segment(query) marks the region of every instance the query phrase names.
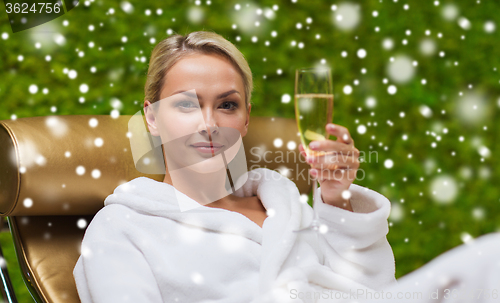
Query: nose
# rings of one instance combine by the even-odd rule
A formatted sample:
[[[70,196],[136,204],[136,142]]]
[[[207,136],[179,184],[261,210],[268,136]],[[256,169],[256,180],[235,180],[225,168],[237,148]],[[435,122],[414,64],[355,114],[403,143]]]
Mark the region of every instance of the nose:
[[[200,133],[202,134],[209,133],[212,135],[217,134],[219,131],[219,129],[217,125],[215,124],[210,126],[208,125],[203,129],[202,129]]]
[[[208,110],[204,113],[203,117],[203,121],[199,126],[199,130],[198,130],[200,134],[207,134],[209,133],[211,135],[215,134],[219,132],[219,129],[218,124],[213,114],[210,110]]]

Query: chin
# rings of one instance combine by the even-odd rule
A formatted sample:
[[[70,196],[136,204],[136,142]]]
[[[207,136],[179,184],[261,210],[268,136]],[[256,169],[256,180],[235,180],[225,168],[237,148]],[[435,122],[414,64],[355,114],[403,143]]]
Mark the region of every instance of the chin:
[[[214,157],[208,158],[202,161],[196,163],[192,165],[185,167],[184,169],[192,171],[201,174],[206,174],[220,172],[224,172],[225,174],[226,168],[224,162],[221,155],[219,154]]]

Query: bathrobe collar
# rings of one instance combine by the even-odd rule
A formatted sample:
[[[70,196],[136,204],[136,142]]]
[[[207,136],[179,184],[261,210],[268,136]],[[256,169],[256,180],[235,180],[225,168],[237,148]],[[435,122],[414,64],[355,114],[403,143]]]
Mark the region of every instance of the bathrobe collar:
[[[300,228],[300,216],[299,193],[293,182],[274,171],[261,168],[248,172],[248,180],[234,194],[240,197],[258,196],[263,205],[267,211],[268,215],[262,228],[242,214],[229,210],[204,206],[199,206],[186,211],[180,211],[178,199],[182,199],[182,203],[198,203],[176,189],[171,185],[144,177],[140,177],[117,187],[112,195],[108,196],[104,203],[105,205],[120,204],[128,207],[140,213],[147,215],[163,217],[185,224],[221,233],[237,234],[263,245],[263,234],[272,242],[277,243],[286,239],[282,238],[287,230]]]

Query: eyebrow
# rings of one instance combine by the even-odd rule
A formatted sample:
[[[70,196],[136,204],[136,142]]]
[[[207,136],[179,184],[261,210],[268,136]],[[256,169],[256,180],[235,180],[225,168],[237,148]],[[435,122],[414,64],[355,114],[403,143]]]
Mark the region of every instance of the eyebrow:
[[[173,93],[171,96],[181,93],[187,96],[194,98],[198,97],[198,99],[202,100],[202,97],[196,95],[189,91],[180,90]],[[238,91],[233,89],[223,93],[220,94],[215,98],[219,99],[224,98],[234,93],[240,94],[241,95]]]

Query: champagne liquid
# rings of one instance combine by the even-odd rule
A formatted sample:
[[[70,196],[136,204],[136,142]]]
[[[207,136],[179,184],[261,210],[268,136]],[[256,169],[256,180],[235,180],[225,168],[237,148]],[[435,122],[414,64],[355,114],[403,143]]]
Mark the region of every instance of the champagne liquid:
[[[297,94],[295,97],[295,103],[296,117],[302,143],[306,149],[306,153],[318,155],[324,154],[324,152],[314,152],[308,149],[310,141],[319,141],[328,139],[329,135],[326,131],[326,124],[331,123],[333,118],[333,94]]]

